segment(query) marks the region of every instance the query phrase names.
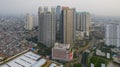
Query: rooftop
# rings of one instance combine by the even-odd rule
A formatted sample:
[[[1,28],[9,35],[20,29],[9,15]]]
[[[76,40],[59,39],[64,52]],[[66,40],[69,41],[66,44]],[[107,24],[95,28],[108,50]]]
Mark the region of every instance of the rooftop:
[[[59,67],[63,67],[63,65],[59,64],[56,62],[57,63],[54,62],[41,57],[41,56],[38,55],[33,53],[33,52],[30,51],[26,53],[8,62],[0,66],[1,67],[55,67],[53,66]],[[49,62],[49,63],[48,64],[48,62]]]
[[[70,44],[66,44],[56,43],[54,44],[54,48],[58,48],[65,49],[69,49],[70,48]]]
[[[38,59],[42,57],[38,55],[31,52],[28,52],[22,55],[7,63],[1,66],[2,67],[29,67],[37,62],[37,58]]]

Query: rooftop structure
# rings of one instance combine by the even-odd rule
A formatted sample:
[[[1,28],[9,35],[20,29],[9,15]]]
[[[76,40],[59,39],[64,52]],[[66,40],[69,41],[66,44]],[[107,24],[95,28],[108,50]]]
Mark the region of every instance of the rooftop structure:
[[[33,53],[34,52],[29,51],[31,52],[28,52],[10,61],[0,66],[1,67],[54,67],[54,66],[58,67],[62,67],[64,66],[56,62],[51,61],[41,57],[41,56],[38,55]]]
[[[18,57],[11,61],[1,66],[2,67],[29,67],[37,62],[38,59],[42,57],[38,55],[31,52],[28,52],[24,54],[19,57]]]
[[[54,48],[63,49],[69,49],[70,48],[70,44],[67,44],[55,43]]]
[[[32,67],[41,67],[45,64],[47,60],[45,59],[40,59],[40,60],[31,66]]]
[[[54,63],[52,63],[52,65],[51,63],[49,67],[63,67],[63,65],[58,65]]]

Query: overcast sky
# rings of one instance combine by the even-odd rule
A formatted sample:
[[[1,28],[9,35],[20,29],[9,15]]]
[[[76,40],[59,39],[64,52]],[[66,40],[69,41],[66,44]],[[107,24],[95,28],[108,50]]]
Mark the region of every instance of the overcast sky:
[[[35,13],[37,14],[38,7],[41,6],[55,6],[59,5],[72,7],[76,8],[77,11],[86,11],[91,13],[92,14],[100,15],[111,16],[120,16],[120,0],[0,0],[0,14],[18,14],[25,13],[23,14],[28,13],[32,13],[36,14]]]

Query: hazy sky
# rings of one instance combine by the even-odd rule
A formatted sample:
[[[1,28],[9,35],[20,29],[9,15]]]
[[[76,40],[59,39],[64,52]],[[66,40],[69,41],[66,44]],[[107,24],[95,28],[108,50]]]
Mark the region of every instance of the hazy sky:
[[[38,7],[41,6],[55,6],[59,5],[66,6],[75,7],[77,11],[87,11],[93,14],[99,15],[114,16],[120,16],[120,0],[0,0],[0,14],[7,14],[5,13],[10,14],[14,14],[29,13],[35,13],[37,14]]]

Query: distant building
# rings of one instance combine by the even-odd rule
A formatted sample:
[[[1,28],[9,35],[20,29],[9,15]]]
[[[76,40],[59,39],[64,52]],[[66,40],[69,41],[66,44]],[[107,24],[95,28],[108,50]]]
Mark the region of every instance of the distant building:
[[[25,29],[28,30],[32,30],[33,28],[33,16],[29,14],[26,15],[26,16]]]
[[[102,62],[101,67],[106,67],[105,64],[104,65]]]
[[[39,18],[38,21],[39,19],[38,24],[39,27],[38,31],[39,29],[38,40],[39,42],[44,44],[49,47],[53,45],[55,43],[56,39],[56,13],[51,12],[47,12],[48,10],[48,9],[46,6],[43,11],[42,8],[43,7],[39,8],[38,17]],[[53,11],[55,10],[53,9],[52,9]]]
[[[51,11],[52,13],[56,13],[56,8],[55,7],[51,7]]]
[[[89,33],[91,24],[90,25],[91,21],[91,18],[90,13],[86,12],[77,12],[76,15],[76,27],[77,31],[80,31],[85,33],[87,37],[88,35],[89,37]]]
[[[75,15],[75,9],[73,8],[66,7],[62,7],[62,11],[61,16],[62,18],[60,24],[60,42],[66,44],[71,44],[73,42],[75,35],[75,17],[76,13]]]
[[[39,26],[38,25],[38,16],[37,15],[33,15],[33,27]]]
[[[94,67],[94,65],[95,64],[91,63],[90,67]]]
[[[115,47],[120,47],[120,24],[107,24],[105,27],[106,31],[105,32],[105,44],[109,46],[110,45],[117,46]]]
[[[113,58],[113,61],[120,64],[120,55],[115,55],[111,58]]]
[[[106,58],[110,59],[110,53],[107,53]]]
[[[54,47],[52,49],[52,59],[54,59],[64,61],[69,61],[73,59],[73,53],[71,47],[70,49],[70,44],[65,44],[55,43]]]
[[[120,53],[120,49],[116,48],[112,48],[112,50],[111,48],[112,52]]]
[[[48,12],[49,10],[48,11],[48,6],[45,6],[44,8],[44,12]]]
[[[76,39],[83,39],[85,35],[84,32],[78,31],[76,31]]]
[[[96,51],[96,55],[101,56],[105,56],[105,53],[98,49]]]

